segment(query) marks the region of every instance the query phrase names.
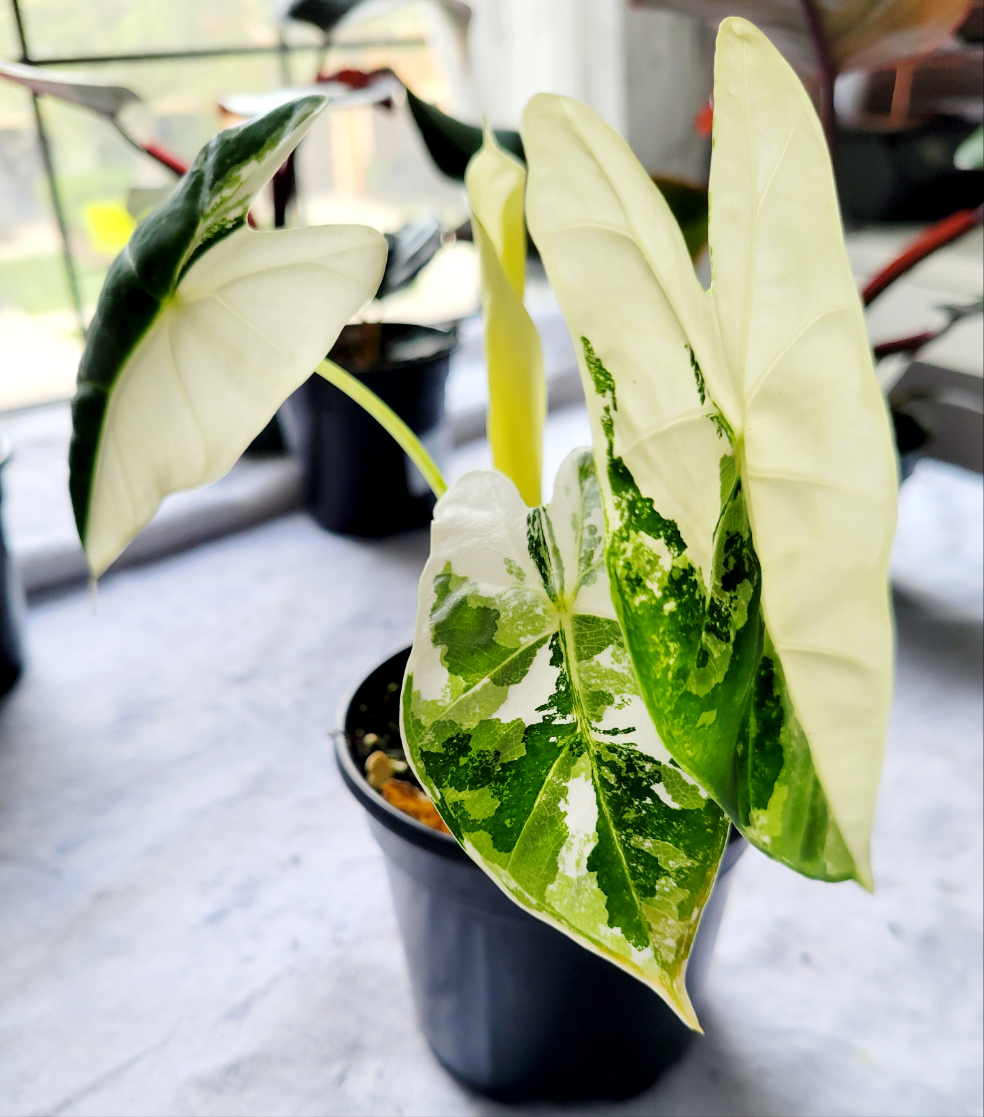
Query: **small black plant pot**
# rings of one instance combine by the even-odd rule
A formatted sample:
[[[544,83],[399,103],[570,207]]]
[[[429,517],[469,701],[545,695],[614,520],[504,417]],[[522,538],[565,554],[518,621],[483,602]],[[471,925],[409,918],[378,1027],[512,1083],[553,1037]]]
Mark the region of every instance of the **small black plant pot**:
[[[939,220],[960,209],[975,208],[984,200],[984,173],[978,170],[957,170],[953,163],[955,151],[975,126],[959,119],[943,117],[921,127],[897,132],[880,132],[846,128],[839,129],[835,149],[835,166],[839,200],[844,218],[850,227],[873,222],[926,222]]]
[[[409,652],[408,648],[385,661],[365,679],[341,709],[342,732],[336,735],[336,755],[344,781],[368,813],[370,828],[384,855],[417,1009],[426,1039],[440,1062],[460,1084],[504,1102],[617,1100],[634,1096],[649,1087],[698,1039],[650,988],[519,908],[471,861],[452,836],[436,832],[395,809],[367,785],[356,757],[360,730],[398,741],[399,693]],[[688,988],[698,1000],[724,908],[731,870],[746,844],[733,830],[722,868],[702,919],[688,969]]]
[[[14,686],[20,677],[23,667],[23,656],[21,634],[21,626],[24,607],[24,598],[22,586],[5,541],[2,516],[2,473],[12,454],[9,441],[0,434],[0,697],[6,695]]]
[[[319,375],[313,375],[285,404],[281,412],[288,442],[302,462],[306,505],[318,523],[329,531],[365,537],[379,537],[425,525],[430,520],[435,499],[423,478],[389,434],[356,403]],[[456,332],[413,325],[368,323],[346,325],[328,357],[360,379],[408,424],[435,459],[440,457],[444,435],[444,394],[451,353],[457,344]]]

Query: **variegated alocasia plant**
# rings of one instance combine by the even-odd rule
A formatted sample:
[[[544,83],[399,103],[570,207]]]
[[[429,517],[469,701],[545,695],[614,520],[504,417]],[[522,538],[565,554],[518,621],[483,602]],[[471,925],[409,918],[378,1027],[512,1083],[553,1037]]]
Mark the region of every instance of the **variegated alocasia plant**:
[[[886,411],[873,374],[859,299],[847,266],[827,148],[803,86],[767,40],[745,21],[728,20],[718,39],[711,223],[714,287],[703,292],[667,203],[620,138],[586,107],[554,95],[534,97],[524,117],[523,139],[530,169],[527,206],[532,232],[578,347],[595,436],[595,472],[584,455],[567,460],[548,508],[525,509],[513,487],[494,475],[468,475],[438,504],[430,559],[421,582],[417,632],[404,687],[404,735],[412,765],[454,833],[496,883],[535,914],[649,982],[692,1024],[683,978],[687,954],[730,820],[768,855],[811,877],[869,883],[868,836],[888,707],[892,659],[886,563],[894,524],[896,466]]]
[[[578,345],[596,444],[564,462],[550,504],[540,507],[540,445],[544,394],[538,339],[522,303],[524,168],[489,138],[466,175],[483,268],[494,471],[468,474],[439,500],[403,697],[403,734],[414,772],[472,858],[520,905],[651,985],[691,1026],[698,1026],[685,986],[686,962],[732,823],[770,856],[814,878],[870,882],[868,839],[889,699],[891,643],[886,567],[895,514],[895,455],[841,235],[829,158],[815,112],[799,81],[766,39],[744,20],[725,20],[717,44],[710,231],[714,285],[703,291],[669,206],[619,137],[583,105],[542,95],[526,109],[523,139],[530,170],[525,208],[550,279]],[[305,97],[207,146],[170,203],[145,221],[110,273],[85,351],[75,412],[71,491],[91,568],[97,575],[152,513],[162,494],[221,474],[314,365],[381,420],[418,463],[440,497],[444,483],[412,435],[362,384],[322,359],[345,319],[374,292],[385,263],[384,240],[370,230],[343,228],[256,234],[243,227],[249,200],[297,141],[319,104]]]

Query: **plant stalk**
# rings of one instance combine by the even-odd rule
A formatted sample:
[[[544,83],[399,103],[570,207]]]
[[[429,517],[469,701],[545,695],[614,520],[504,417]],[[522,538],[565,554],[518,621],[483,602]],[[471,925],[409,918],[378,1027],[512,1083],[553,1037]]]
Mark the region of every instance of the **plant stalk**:
[[[438,467],[409,426],[382,400],[353,375],[326,357],[319,365],[315,371],[344,393],[380,423],[383,428],[392,436],[419,470],[438,500],[447,490],[447,486]]]
[[[930,227],[918,237],[897,257],[881,270],[867,283],[862,292],[863,303],[866,307],[889,286],[934,252],[960,238],[984,220],[984,205],[973,209],[960,210]]]
[[[881,360],[888,356],[899,354],[915,354],[918,350],[937,338],[945,331],[926,331],[910,336],[876,344],[873,348],[873,356],[876,362]]]

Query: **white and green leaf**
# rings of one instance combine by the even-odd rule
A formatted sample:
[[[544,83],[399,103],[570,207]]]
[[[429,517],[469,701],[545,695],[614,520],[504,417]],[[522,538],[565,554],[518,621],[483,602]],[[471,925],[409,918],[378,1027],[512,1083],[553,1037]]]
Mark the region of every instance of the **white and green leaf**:
[[[527,201],[529,225],[577,345],[591,413],[608,528],[607,563],[613,597],[637,677],[660,736],[678,763],[715,797],[746,836],[771,856],[812,877],[870,882],[868,843],[890,697],[892,648],[887,572],[896,501],[895,459],[886,411],[873,373],[859,300],[846,259],[829,159],[819,123],[801,83],[764,37],[743,20],[730,19],[719,33],[715,75],[715,143],[712,161],[710,235],[714,281],[711,293],[701,290],[672,214],[623,141],[587,107],[542,94],[528,106],[522,131],[531,174]]]
[[[316,368],[349,318],[374,294],[386,262],[386,241],[371,228],[347,226],[256,232],[245,226],[250,202],[300,140],[327,101],[310,95],[281,106],[256,121],[224,131],[207,144],[167,202],[142,222],[108,273],[85,345],[73,409],[70,488],[79,532],[93,575],[99,576],[147,521],[167,494],[222,477],[282,403]]]
[[[626,652],[604,568],[604,515],[591,452],[580,449],[564,461],[550,506],[528,509],[514,485],[498,472],[470,472],[436,506],[430,557],[421,580],[417,630],[403,691],[403,734],[411,764],[454,834],[477,863],[520,905],[649,984],[692,1026],[698,1026],[684,985],[687,957],[727,839],[728,818],[673,761],[653,728]]]

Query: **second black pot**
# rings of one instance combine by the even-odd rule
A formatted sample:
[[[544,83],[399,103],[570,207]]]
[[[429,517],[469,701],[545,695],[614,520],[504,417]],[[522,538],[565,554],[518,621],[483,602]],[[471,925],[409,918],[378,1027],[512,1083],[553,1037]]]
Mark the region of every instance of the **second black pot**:
[[[313,375],[285,404],[281,412],[291,450],[300,457],[303,469],[306,504],[317,522],[330,531],[366,537],[378,537],[422,526],[429,522],[435,500],[424,479],[390,435],[376,421],[346,395],[319,375]],[[445,435],[444,394],[451,353],[456,345],[456,332],[413,325],[367,323],[346,326],[328,357],[360,379],[407,423],[435,459],[439,459]]]
[[[634,1096],[655,1082],[698,1038],[649,987],[516,906],[467,856],[453,837],[434,831],[395,809],[368,786],[351,752],[360,730],[391,738],[398,733],[400,685],[408,655],[409,649],[390,658],[367,677],[344,708],[343,730],[336,739],[336,755],[345,782],[368,813],[372,834],[383,850],[418,1014],[425,1035],[438,1060],[462,1085],[506,1102],[614,1100]],[[729,884],[728,873],[746,846],[734,830],[719,875],[703,916],[688,967],[688,989],[699,997],[723,912]]]
[[[0,697],[8,693],[18,681],[23,669],[23,654],[21,632],[24,609],[24,595],[22,585],[5,540],[2,519],[2,487],[0,487]],[[5,436],[0,435],[0,476],[11,456],[10,444]]]

